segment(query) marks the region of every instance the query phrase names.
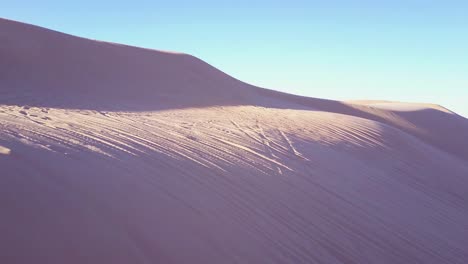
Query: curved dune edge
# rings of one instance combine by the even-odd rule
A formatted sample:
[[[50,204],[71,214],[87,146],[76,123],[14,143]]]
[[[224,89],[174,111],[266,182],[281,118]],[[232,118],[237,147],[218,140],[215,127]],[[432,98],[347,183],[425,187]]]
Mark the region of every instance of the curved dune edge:
[[[451,114],[456,114],[443,106],[437,104],[425,103],[413,103],[393,101],[377,100],[349,100],[348,102],[352,104],[359,104],[379,108],[396,111],[418,111],[426,109],[432,109],[440,111]]]
[[[82,39],[11,21],[0,20],[0,50],[0,125],[0,232],[0,263],[465,263],[468,258],[468,176],[467,120],[431,105],[407,110],[374,107],[377,102],[342,102],[289,95],[245,84],[188,55],[174,55]],[[59,46],[64,51],[76,49],[78,56],[55,50]],[[34,43],[46,43],[43,49],[32,49]],[[93,96],[83,96],[84,90]]]

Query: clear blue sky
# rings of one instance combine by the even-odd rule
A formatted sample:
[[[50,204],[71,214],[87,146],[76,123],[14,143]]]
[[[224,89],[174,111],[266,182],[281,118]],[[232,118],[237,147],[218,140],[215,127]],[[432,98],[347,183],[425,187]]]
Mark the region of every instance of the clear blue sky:
[[[293,1],[256,0],[218,1],[213,0],[187,1],[100,1],[88,0],[74,1],[48,0],[36,1],[14,0],[1,0],[0,16],[46,27],[72,34],[86,37],[157,49],[181,51],[194,55],[202,59],[241,80],[261,86],[307,96],[342,100],[347,99],[379,99],[439,103],[468,118],[468,1],[415,1],[409,0],[379,1],[363,0]]]

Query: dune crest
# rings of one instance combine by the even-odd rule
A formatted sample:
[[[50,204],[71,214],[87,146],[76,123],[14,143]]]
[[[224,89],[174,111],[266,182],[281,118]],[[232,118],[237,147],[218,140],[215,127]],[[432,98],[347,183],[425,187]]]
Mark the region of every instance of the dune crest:
[[[0,230],[0,263],[438,263],[465,263],[468,258],[468,165],[468,120],[438,106],[377,101],[343,102],[291,95],[249,85],[229,76],[195,57],[85,39],[14,21],[0,19],[0,207],[2,211]]]

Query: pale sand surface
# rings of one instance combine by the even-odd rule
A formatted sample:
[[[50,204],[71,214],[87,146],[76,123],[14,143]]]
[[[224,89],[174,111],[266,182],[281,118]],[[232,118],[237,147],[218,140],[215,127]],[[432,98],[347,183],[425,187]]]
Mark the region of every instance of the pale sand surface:
[[[236,80],[189,55],[167,53],[83,39],[11,21],[0,19],[0,172],[0,263],[438,263],[466,263],[468,256],[468,123],[465,118],[431,105],[384,102],[342,102],[295,96],[258,88]]]

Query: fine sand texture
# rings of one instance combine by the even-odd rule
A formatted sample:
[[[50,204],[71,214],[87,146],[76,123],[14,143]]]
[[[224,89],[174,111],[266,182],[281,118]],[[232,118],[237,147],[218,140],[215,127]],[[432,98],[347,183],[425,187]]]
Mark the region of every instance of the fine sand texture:
[[[377,101],[354,101],[344,102],[291,95],[249,85],[233,78],[191,55],[159,51],[85,39],[14,21],[0,19],[0,263],[375,263],[468,263],[468,120],[438,105]]]

